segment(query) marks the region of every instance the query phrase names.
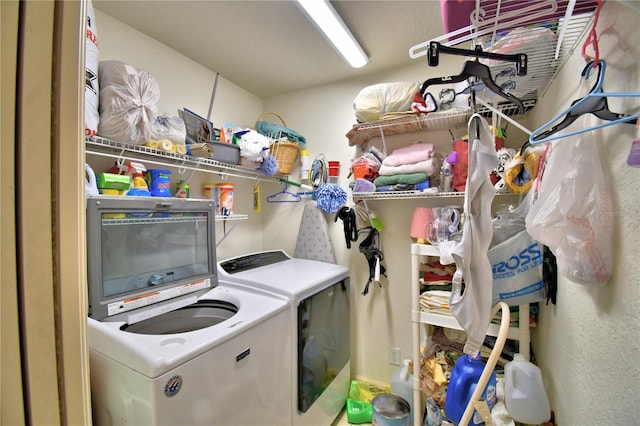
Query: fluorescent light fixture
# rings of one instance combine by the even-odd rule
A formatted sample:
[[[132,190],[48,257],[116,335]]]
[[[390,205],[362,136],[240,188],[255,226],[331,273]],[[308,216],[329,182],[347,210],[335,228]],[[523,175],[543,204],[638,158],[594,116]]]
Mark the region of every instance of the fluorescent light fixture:
[[[354,68],[359,68],[369,63],[369,60],[358,43],[328,0],[297,0],[301,7],[323,34],[334,46],[347,62]]]

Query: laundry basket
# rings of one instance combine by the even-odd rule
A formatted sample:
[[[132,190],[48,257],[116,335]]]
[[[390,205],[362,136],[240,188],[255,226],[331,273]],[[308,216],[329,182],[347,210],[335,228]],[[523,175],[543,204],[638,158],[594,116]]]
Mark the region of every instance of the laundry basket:
[[[270,146],[270,153],[276,160],[278,164],[277,174],[290,174],[294,163],[299,153],[299,143],[287,139],[287,135],[280,131],[276,131],[273,133],[266,134],[273,142]],[[281,122],[286,129],[286,122],[280,115],[274,112],[265,112],[260,115],[256,121],[257,124],[263,117],[269,114],[276,116]]]

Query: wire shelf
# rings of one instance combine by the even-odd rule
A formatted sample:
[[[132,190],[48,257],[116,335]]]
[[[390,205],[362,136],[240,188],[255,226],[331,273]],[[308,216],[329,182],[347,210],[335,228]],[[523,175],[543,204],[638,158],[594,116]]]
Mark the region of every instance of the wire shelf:
[[[405,191],[395,191],[373,192],[353,192],[351,197],[355,200],[362,200],[366,201],[371,200],[397,200],[420,199],[430,199],[434,200],[443,199],[448,199],[452,200],[457,199],[463,199],[465,194],[461,192],[424,192],[412,190]],[[495,194],[495,198],[508,197],[519,197],[522,195],[508,192],[499,192]]]
[[[97,136],[92,138],[85,138],[85,153],[93,155],[104,156],[123,160],[127,159],[138,160],[162,166],[174,166],[183,169],[204,172],[211,172],[225,175],[264,181],[277,182],[285,176],[281,175],[267,176],[255,169],[221,162],[206,158],[184,155],[147,147],[142,145],[128,144]]]
[[[515,96],[539,98],[543,96],[558,72],[572,54],[590,27],[597,3],[593,0],[582,0],[574,2],[570,0],[543,0],[527,2],[520,0],[477,0],[470,10],[468,25],[457,27],[460,22],[457,18],[449,23],[445,18],[445,28],[451,29],[446,34],[410,47],[409,56],[414,59],[427,55],[429,41],[436,41],[448,46],[452,46],[470,42],[486,51],[498,53],[526,53],[528,57],[528,67],[527,76],[511,79],[518,89],[503,87],[506,91],[511,91]],[[493,77],[506,68],[489,60]],[[462,2],[454,6],[458,8],[467,8],[470,2]],[[461,9],[455,10],[449,10],[451,15],[464,13]],[[482,97],[489,101],[491,94]],[[508,43],[504,43],[509,37],[513,39]]]

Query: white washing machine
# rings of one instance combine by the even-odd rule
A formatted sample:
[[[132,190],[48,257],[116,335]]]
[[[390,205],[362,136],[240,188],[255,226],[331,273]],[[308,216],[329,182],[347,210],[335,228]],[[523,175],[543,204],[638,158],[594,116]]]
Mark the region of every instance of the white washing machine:
[[[90,352],[91,385],[94,425],[281,425],[290,423],[291,348],[289,300],[281,295],[220,282],[216,273],[214,209],[209,201],[132,197],[97,197],[88,199],[87,207],[89,295],[88,341]]]
[[[292,366],[291,397],[292,407],[290,424],[295,425],[331,425],[346,403],[350,381],[350,286],[348,269],[342,266],[318,261],[292,258],[281,250],[255,253],[218,262],[219,278],[254,289],[259,289],[286,296],[290,302],[290,320],[293,326],[290,332]]]

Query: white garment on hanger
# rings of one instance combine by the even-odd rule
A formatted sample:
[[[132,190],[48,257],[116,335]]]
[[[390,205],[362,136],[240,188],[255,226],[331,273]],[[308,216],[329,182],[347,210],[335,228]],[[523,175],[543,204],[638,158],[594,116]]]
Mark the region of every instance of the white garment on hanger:
[[[468,338],[464,348],[465,353],[474,355],[478,353],[483,343],[490,320],[493,279],[491,266],[487,254],[493,232],[492,228],[491,207],[495,193],[495,189],[490,180],[490,173],[498,164],[493,133],[485,119],[478,114],[474,114],[469,121],[469,135],[475,135],[475,119],[480,121],[480,137],[472,140],[469,149],[469,172],[467,178],[464,205],[465,218],[462,239],[452,252],[457,269],[454,275],[450,303],[450,310],[467,333]],[[462,280],[464,280],[465,288],[462,293]]]

